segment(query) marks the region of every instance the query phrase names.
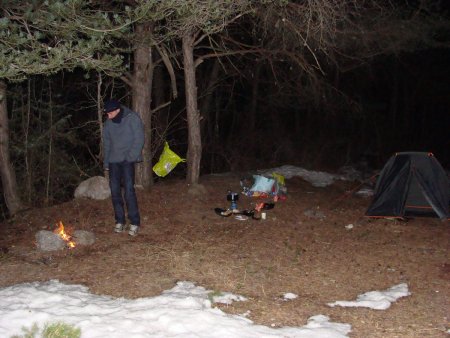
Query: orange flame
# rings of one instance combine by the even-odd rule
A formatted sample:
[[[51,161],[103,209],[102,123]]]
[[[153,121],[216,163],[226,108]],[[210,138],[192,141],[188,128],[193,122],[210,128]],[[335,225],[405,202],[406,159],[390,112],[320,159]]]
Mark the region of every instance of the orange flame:
[[[72,237],[65,232],[63,224],[61,220],[58,225],[58,228],[53,231],[54,233],[58,235],[65,241],[66,241],[69,248],[73,248],[75,247],[75,243],[76,242],[72,241]]]

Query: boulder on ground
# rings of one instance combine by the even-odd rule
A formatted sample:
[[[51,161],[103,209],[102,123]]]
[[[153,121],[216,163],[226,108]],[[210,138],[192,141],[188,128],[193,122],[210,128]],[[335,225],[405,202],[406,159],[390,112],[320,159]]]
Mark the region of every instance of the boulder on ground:
[[[95,235],[93,232],[84,230],[75,230],[72,236],[76,244],[85,245],[90,245],[94,244],[95,240]]]
[[[105,177],[101,176],[94,176],[80,183],[80,184],[76,189],[74,195],[75,198],[89,198],[97,200],[103,200],[109,198],[111,195],[108,181]]]
[[[36,243],[39,250],[44,251],[53,251],[60,250],[66,248],[66,242],[58,235],[50,231],[42,230],[41,230],[36,233],[35,238],[36,236]]]

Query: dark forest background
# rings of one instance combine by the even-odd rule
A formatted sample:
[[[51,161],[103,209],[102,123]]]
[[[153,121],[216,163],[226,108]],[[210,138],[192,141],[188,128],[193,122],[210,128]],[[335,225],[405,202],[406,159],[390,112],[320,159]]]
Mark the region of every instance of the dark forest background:
[[[315,170],[334,171],[345,165],[352,165],[363,170],[379,169],[393,153],[401,151],[428,151],[434,153],[444,167],[450,168],[450,55],[448,30],[437,29],[436,43],[420,42],[405,46],[398,42],[398,48],[371,49],[372,53],[355,52],[353,56],[328,55],[318,50],[314,57],[305,52],[300,62],[277,50],[287,50],[290,42],[285,42],[282,36],[261,28],[262,21],[253,21],[245,16],[229,24],[226,29],[211,33],[208,41],[240,41],[233,53],[219,57],[205,58],[196,70],[202,144],[201,174],[262,169],[288,164]],[[132,92],[120,75],[110,76],[96,69],[88,70],[75,67],[50,74],[30,74],[20,81],[7,81],[10,154],[21,197],[25,204],[32,207],[60,203],[72,198],[75,187],[83,180],[96,175],[103,175],[101,153],[99,108],[103,99],[115,98],[131,108],[133,104]],[[164,62],[155,62],[152,85],[151,160],[157,161],[165,141],[182,157],[187,157],[188,133],[183,66],[179,52],[179,43],[176,39],[168,43],[178,94],[175,98],[172,92],[170,77]],[[448,13],[444,3],[433,7],[432,13],[448,24]],[[124,47],[121,54],[127,69],[133,69],[132,50]],[[179,165],[165,180],[186,177],[186,165]],[[195,54],[201,57],[210,52],[211,46],[203,49],[200,45]],[[0,200],[0,218],[8,215],[4,200]],[[378,32],[374,40],[392,38],[384,32]]]

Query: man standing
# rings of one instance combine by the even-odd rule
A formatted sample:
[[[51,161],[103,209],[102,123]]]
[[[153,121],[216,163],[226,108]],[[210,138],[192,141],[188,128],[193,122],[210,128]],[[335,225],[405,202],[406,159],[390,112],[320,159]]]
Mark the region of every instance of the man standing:
[[[116,224],[114,230],[116,232],[123,232],[126,228],[124,201],[122,193],[122,185],[127,209],[130,226],[128,234],[131,236],[136,236],[138,232],[140,224],[140,217],[136,195],[134,186],[135,182],[135,163],[142,161],[142,151],[144,143],[144,127],[141,118],[137,113],[122,105],[117,100],[109,100],[104,103],[104,113],[108,115],[104,124],[103,139],[104,169],[109,171],[109,181]]]

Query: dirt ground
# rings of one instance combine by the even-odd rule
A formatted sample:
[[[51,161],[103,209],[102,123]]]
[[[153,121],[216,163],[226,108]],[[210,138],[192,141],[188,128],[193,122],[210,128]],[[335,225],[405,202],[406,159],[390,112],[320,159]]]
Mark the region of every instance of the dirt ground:
[[[325,188],[317,188],[300,178],[286,180],[288,192],[286,200],[277,202],[274,208],[267,211],[267,220],[238,220],[233,217],[222,217],[214,213],[215,207],[228,208],[227,190],[241,192],[238,174],[203,176],[200,182],[204,190],[188,186],[184,180],[165,180],[157,183],[151,192],[138,191],[142,222],[141,233],[135,238],[113,232],[113,213],[110,200],[100,201],[78,199],[54,207],[30,210],[0,225],[0,287],[26,282],[57,279],[63,282],[87,285],[93,293],[131,298],[155,296],[173,287],[178,280],[191,281],[210,290],[230,292],[248,297],[248,301],[220,307],[227,313],[240,314],[250,311],[249,318],[256,323],[274,327],[305,325],[308,317],[319,314],[328,315],[333,322],[349,323],[352,327],[351,337],[449,337],[450,299],[449,223],[430,218],[418,218],[407,221],[389,220],[368,220],[363,215],[371,199],[348,194],[358,183],[339,181]],[[94,245],[52,252],[40,252],[36,247],[35,234],[40,229],[53,230],[57,221],[63,221],[68,231],[80,229],[93,231],[97,237]],[[328,307],[327,303],[339,300],[355,300],[358,295],[373,290],[384,290],[400,283],[407,283],[411,295],[398,300],[385,311],[362,308]],[[251,208],[259,200],[241,195],[238,206],[242,209]],[[284,302],[282,295],[288,292],[297,294],[298,298]]]

